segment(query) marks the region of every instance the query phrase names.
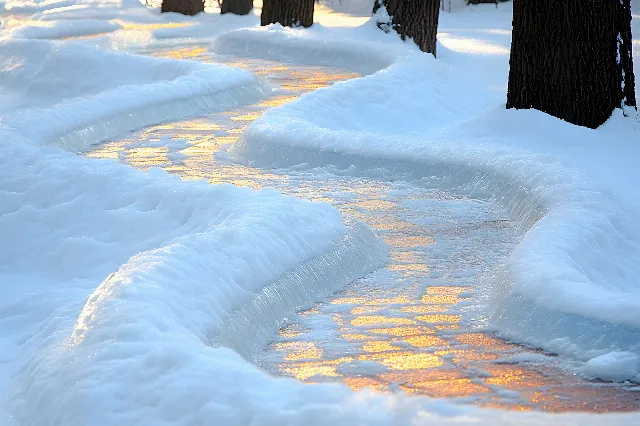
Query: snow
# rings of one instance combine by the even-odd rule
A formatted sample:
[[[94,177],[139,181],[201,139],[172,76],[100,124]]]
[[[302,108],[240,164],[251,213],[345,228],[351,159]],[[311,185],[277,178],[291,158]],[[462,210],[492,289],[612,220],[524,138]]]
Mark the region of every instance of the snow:
[[[620,382],[629,380],[640,381],[640,376],[637,375],[640,368],[640,358],[637,354],[626,352],[612,352],[596,357],[590,360],[581,368],[580,373],[590,379],[599,379],[607,381]]]
[[[0,59],[4,64],[0,86],[0,109],[5,127],[15,129],[35,141],[57,143],[73,150],[79,150],[91,140],[99,141],[127,130],[204,111],[221,110],[238,103],[259,99],[272,90],[247,71],[217,65],[186,61],[153,58],[125,53],[107,51],[78,42],[59,42],[44,40],[18,40],[0,41]]]
[[[70,37],[97,34],[111,32],[121,28],[119,24],[93,19],[66,21],[36,21],[31,25],[18,26],[14,32],[14,36],[18,38],[35,39],[60,39]]]
[[[8,13],[35,14],[20,25],[3,27],[0,37],[0,236],[0,282],[4,283],[0,304],[0,423],[9,425],[222,424],[536,424],[638,424],[637,413],[596,416],[581,414],[508,413],[399,394],[356,393],[341,385],[311,385],[267,375],[250,362],[253,353],[287,315],[374,269],[385,261],[385,248],[365,226],[345,223],[334,207],[285,197],[273,190],[253,191],[232,186],[182,181],[157,169],[144,173],[107,161],[82,158],[73,153],[114,135],[159,122],[254,101],[274,90],[245,70],[184,60],[159,59],[115,50],[135,50],[185,37],[218,36],[221,31],[255,24],[255,18],[162,16],[131,1],[10,1],[2,5]],[[504,111],[510,18],[508,4],[443,15],[437,61],[367,23],[358,29],[316,25],[311,30],[245,29],[219,35],[211,49],[355,69],[369,75],[313,92],[292,103],[271,110],[248,128],[243,140],[231,154],[240,160],[274,164],[321,164],[338,159],[365,170],[380,164],[417,171],[422,183],[503,203],[521,229],[522,241],[485,290],[492,303],[482,308],[503,335],[585,361],[579,373],[588,378],[619,381],[639,379],[640,229],[635,220],[640,204],[636,193],[639,123],[617,111],[605,126],[595,131],[575,127],[535,111]],[[101,33],[111,32],[92,41],[34,40]],[[128,33],[123,29],[132,22],[152,27]],[[212,23],[220,23],[218,30],[205,31]],[[154,27],[175,22],[185,26]]]

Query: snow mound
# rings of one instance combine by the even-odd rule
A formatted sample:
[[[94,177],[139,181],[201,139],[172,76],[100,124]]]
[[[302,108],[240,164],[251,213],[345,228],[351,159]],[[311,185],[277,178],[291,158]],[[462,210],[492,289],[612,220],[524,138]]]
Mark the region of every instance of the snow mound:
[[[599,379],[607,381],[620,382],[629,380],[640,381],[640,376],[638,373],[640,370],[640,358],[637,354],[626,352],[611,352],[589,360],[580,370],[580,373],[588,379]]]
[[[78,19],[67,21],[47,21],[30,23],[16,28],[11,33],[15,38],[36,39],[55,39],[112,32],[121,28],[120,25],[106,21],[91,19]]]
[[[595,356],[612,351],[640,352],[640,227],[635,220],[633,193],[625,182],[635,181],[637,167],[619,170],[629,149],[622,143],[617,157],[601,149],[612,140],[633,143],[640,135],[637,123],[614,116],[608,126],[595,131],[577,127],[535,111],[504,110],[504,92],[490,89],[501,76],[482,72],[482,65],[490,69],[497,63],[506,69],[507,56],[477,54],[475,58],[479,73],[468,79],[468,61],[452,50],[442,49],[438,60],[392,42],[376,63],[385,63],[391,53],[396,55],[393,64],[376,73],[313,92],[283,106],[270,110],[248,127],[240,143],[232,147],[232,157],[274,167],[295,164],[357,166],[359,173],[380,174],[379,167],[434,186],[502,203],[521,229],[522,241],[485,291],[488,302],[484,312],[505,336],[586,361]],[[321,31],[297,38],[297,33],[273,28],[267,31],[239,30],[217,41],[216,49],[252,50],[259,32],[260,36],[263,51],[271,52],[304,43],[307,57],[322,56],[342,41],[339,33],[328,39]],[[354,62],[380,48],[380,44],[351,39],[340,54],[357,45],[345,66],[355,67]],[[627,175],[613,184],[606,178],[607,173]],[[613,157],[613,161],[593,164],[593,157],[575,151],[595,154],[600,161]]]
[[[0,40],[0,59],[5,65],[0,72],[0,109],[5,127],[14,129],[36,143],[55,143],[76,151],[91,140],[103,140],[119,133],[153,123],[212,110],[220,110],[239,103],[254,101],[272,90],[247,71],[217,65],[203,64],[194,61],[162,59],[102,50],[79,42],[57,42],[41,40]]]

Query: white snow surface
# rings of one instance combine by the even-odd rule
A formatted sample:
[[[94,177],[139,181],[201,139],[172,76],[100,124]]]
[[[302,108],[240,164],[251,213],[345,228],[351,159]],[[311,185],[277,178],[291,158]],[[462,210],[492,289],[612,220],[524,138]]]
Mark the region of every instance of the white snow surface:
[[[160,17],[132,1],[10,1],[2,4],[7,13],[37,13],[31,18],[53,24],[4,29],[0,41],[0,280],[3,290],[0,300],[0,425],[104,425],[461,424],[640,424],[637,413],[615,415],[515,413],[455,405],[445,401],[352,391],[341,385],[311,385],[266,375],[232,349],[250,356],[252,341],[266,338],[257,322],[243,323],[242,318],[259,318],[275,327],[282,315],[371,270],[384,259],[385,250],[366,228],[345,226],[336,210],[325,204],[299,201],[276,193],[182,181],[156,169],[144,174],[109,161],[81,158],[71,152],[114,135],[152,123],[254,100],[272,90],[245,71],[187,61],[164,60],[105,50],[128,49],[164,38],[205,37],[204,26],[143,31],[119,44],[120,30],[95,42],[29,40],[111,31],[120,19],[139,22],[211,22],[213,18]],[[354,68],[370,75],[305,95],[300,100],[272,110],[250,127],[234,154],[243,160],[294,163],[344,158],[365,166],[372,158],[424,169],[432,184],[504,203],[522,228],[522,242],[486,292],[495,296],[492,320],[505,335],[584,359],[584,377],[626,381],[638,376],[640,233],[635,219],[640,203],[635,193],[638,123],[617,113],[597,131],[578,128],[534,111],[504,111],[510,18],[508,5],[497,10],[482,7],[442,18],[438,61],[366,25],[352,30],[317,26],[307,31],[241,29],[218,38],[215,49]],[[227,28],[254,24],[256,19],[227,18]],[[268,300],[272,288],[292,297],[290,301]],[[325,275],[327,263],[348,272],[345,276]],[[239,331],[235,336],[223,332],[230,323]],[[312,285],[304,287],[296,277],[310,278]],[[103,21],[93,31],[90,20]]]
[[[91,139],[98,141],[130,129],[204,111],[220,110],[235,104],[258,99],[271,90],[247,71],[211,64],[203,64],[193,61],[154,58],[126,53],[109,51],[74,41],[66,42],[39,40],[0,39],[0,59],[3,63],[0,84],[0,110],[4,127],[15,129],[32,140],[62,144],[73,150],[81,149]]]

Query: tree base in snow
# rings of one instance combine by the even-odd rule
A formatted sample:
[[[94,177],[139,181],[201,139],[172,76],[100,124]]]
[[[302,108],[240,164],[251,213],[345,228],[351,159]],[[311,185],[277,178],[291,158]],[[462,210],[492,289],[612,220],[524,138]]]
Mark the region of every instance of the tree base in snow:
[[[567,0],[560,2],[550,2],[546,0],[514,0],[512,41],[507,101],[507,108],[527,109],[534,108],[577,125],[596,128],[607,120],[615,108],[636,105],[632,56],[630,0]]]
[[[202,0],[163,0],[161,10],[162,13],[169,12],[175,12],[180,13],[186,15],[195,15],[199,13],[204,11],[204,4]]]
[[[377,24],[379,28],[386,32],[393,30],[397,32],[403,40],[411,37],[422,51],[436,55],[436,40],[440,2],[439,0],[376,0],[374,4],[373,13],[379,15]],[[383,9],[388,13],[384,14]]]
[[[238,15],[246,15],[250,13],[253,8],[253,0],[223,0],[221,7],[221,14],[230,13]]]
[[[264,0],[261,17],[261,25],[263,26],[275,23],[279,23],[284,26],[295,27],[301,26],[304,27],[309,27],[313,24],[314,0]]]

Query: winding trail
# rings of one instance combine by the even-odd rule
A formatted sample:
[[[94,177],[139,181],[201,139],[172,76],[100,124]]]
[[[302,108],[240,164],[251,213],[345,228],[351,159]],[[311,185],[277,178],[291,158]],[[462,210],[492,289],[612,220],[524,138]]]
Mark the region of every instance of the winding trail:
[[[266,170],[229,162],[220,151],[236,141],[246,126],[268,108],[288,102],[303,93],[358,75],[352,72],[324,67],[304,66],[212,55],[204,45],[147,52],[158,56],[213,61],[246,68],[282,88],[270,99],[230,111],[182,121],[153,126],[92,148],[86,155],[97,158],[112,158],[143,170],[156,166],[187,179],[206,179],[212,183],[227,183],[259,189],[273,187],[288,195],[332,203],[348,218],[367,222],[391,248],[391,260],[388,267],[351,284],[348,288],[292,318],[255,362],[270,372],[311,382],[340,380],[355,389],[370,388],[381,391],[400,389],[410,393],[455,398],[480,405],[520,410],[536,409],[551,411],[583,410],[588,411],[639,410],[640,392],[629,391],[629,387],[584,381],[570,372],[567,361],[499,339],[480,320],[471,321],[474,305],[482,304],[481,278],[510,253],[516,242],[516,231],[503,210],[489,203],[423,187],[416,182],[384,179],[384,169],[380,179],[353,176],[351,171],[334,168]]]

